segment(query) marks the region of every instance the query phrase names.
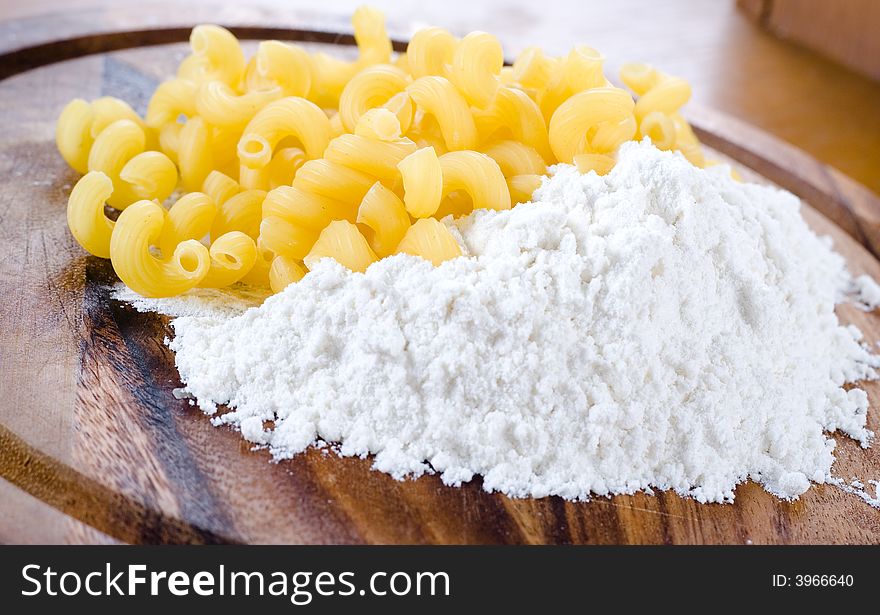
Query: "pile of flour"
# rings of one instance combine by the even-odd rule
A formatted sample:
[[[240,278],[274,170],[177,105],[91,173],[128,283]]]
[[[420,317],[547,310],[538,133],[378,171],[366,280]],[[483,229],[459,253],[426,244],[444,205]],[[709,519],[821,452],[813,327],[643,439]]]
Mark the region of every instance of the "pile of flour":
[[[458,485],[481,474],[485,488],[516,496],[558,495],[570,498],[668,488],[703,502],[730,502],[737,484],[751,478],[781,498],[796,498],[814,482],[831,481],[834,441],[825,432],[840,431],[868,446],[866,393],[843,384],[876,377],[877,358],[861,343],[858,329],[839,325],[833,306],[853,284],[841,258],[806,226],[793,195],[773,188],[733,182],[723,169],[699,170],[675,154],[635,143],[622,146],[615,169],[603,178],[561,164],[528,203],[505,212],[481,211],[449,224],[468,255],[436,266],[407,254],[384,259],[359,275],[325,259],[305,278],[256,308],[176,318],[171,344],[184,385],[203,410],[213,414],[222,403],[233,411],[214,415],[214,423],[235,425],[249,441],[268,447],[277,458],[287,458],[318,442],[336,442],[341,455],[374,455],[375,467],[398,478],[436,471],[447,484]]]

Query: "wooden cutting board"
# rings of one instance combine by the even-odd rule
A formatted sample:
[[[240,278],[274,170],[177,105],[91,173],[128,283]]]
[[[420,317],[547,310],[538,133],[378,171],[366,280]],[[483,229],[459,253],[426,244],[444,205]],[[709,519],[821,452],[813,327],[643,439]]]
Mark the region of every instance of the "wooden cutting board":
[[[414,543],[734,543],[880,542],[880,512],[833,487],[817,486],[796,503],[781,502],[752,483],[739,486],[734,505],[701,505],[672,494],[621,496],[576,504],[553,498],[516,500],[482,491],[479,480],[458,489],[445,487],[436,476],[401,483],[370,469],[370,460],[342,459],[313,450],[284,463],[271,463],[267,452],[253,452],[236,432],[211,427],[207,419],[171,392],[180,385],[171,354],[162,343],[170,331],[167,318],[137,312],[111,299],[108,287],[117,281],[108,262],[85,255],[66,230],[66,197],[77,178],[56,152],[53,140],[54,122],[63,105],[73,97],[121,96],[143,111],[150,93],[183,56],[190,23],[119,33],[112,20],[100,18],[90,23],[61,21],[1,38],[0,57],[0,228],[4,249],[0,269],[0,535],[8,541],[58,541],[57,524],[88,529],[65,534],[77,541],[173,542]],[[818,232],[831,235],[855,274],[866,272],[880,279],[880,200],[865,189],[800,152],[752,128],[708,110],[692,109],[690,115],[702,140],[753,176],[785,186],[806,200],[805,216]],[[838,438],[836,474],[880,479],[880,447],[864,450],[845,438]],[[350,44],[350,37],[325,32],[249,26],[233,19],[240,36]],[[871,342],[880,338],[880,317],[841,305],[840,318],[857,325]],[[868,426],[880,431],[880,385],[866,384],[872,403]],[[32,519],[3,534],[4,520],[25,514]]]

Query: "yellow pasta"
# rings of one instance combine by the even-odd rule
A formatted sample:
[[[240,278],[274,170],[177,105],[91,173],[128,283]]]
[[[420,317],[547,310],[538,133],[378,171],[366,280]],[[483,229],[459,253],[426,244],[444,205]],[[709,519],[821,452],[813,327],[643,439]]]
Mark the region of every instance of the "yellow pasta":
[[[176,122],[180,116],[191,117],[196,115],[196,101],[199,89],[198,82],[187,79],[173,79],[160,84],[149,101],[145,119],[146,125],[159,130],[165,124]]]
[[[267,193],[261,190],[249,189],[235,195],[219,205],[218,212],[213,222],[210,233],[213,239],[232,231],[240,231],[255,239],[259,236],[262,213],[262,205]]]
[[[542,175],[534,174],[521,174],[511,176],[507,178],[507,183],[511,198],[511,200],[514,204],[528,202],[530,201],[535,190],[540,187],[542,180]]]
[[[83,176],[71,192],[67,212],[72,235],[91,254],[110,258],[123,281],[140,293],[156,297],[177,294],[195,286],[221,287],[238,282],[281,290],[299,279],[321,258],[331,257],[354,271],[364,271],[373,261],[401,252],[421,256],[437,265],[462,253],[441,218],[468,214],[475,208],[505,209],[530,199],[551,164],[572,163],[583,173],[607,174],[615,165],[614,152],[625,141],[648,137],[657,148],[678,151],[697,167],[707,165],[698,139],[679,111],[692,95],[688,83],[645,64],[624,64],[619,76],[637,97],[612,85],[605,76],[600,52],[580,45],[558,58],[529,46],[507,67],[497,37],[476,31],[460,39],[440,28],[424,28],[413,35],[405,53],[394,57],[381,12],[361,7],[351,17],[359,55],[352,62],[276,40],[262,41],[248,61],[236,37],[220,26],[204,25],[192,29],[190,54],[180,64],[174,78],[157,86],[143,119],[124,101],[111,97],[72,101],[62,110],[54,133],[60,155]],[[161,205],[178,188],[188,191],[167,210]],[[123,211],[115,224],[105,212],[105,205]]]
[[[546,173],[546,165],[543,158],[534,148],[516,140],[505,140],[492,143],[481,151],[496,161],[504,176],[508,178],[517,175],[542,175]]]
[[[111,234],[115,223],[105,215],[105,204],[113,191],[113,183],[107,175],[97,170],[86,174],[75,185],[68,200],[67,215],[68,225],[72,235],[83,248],[92,255],[103,258],[109,258]]]
[[[339,103],[339,113],[346,132],[353,132],[360,117],[369,110],[388,102],[392,97],[404,91],[411,81],[404,71],[392,65],[380,64],[364,69],[350,80],[342,91]]]
[[[370,246],[379,258],[393,254],[395,249],[410,226],[410,219],[404,204],[397,195],[379,182],[376,182],[366,194],[359,207],[356,222],[369,231],[364,233]]]
[[[354,217],[358,205],[375,180],[367,174],[357,170],[326,159],[309,160],[299,169],[293,182],[293,186],[307,192],[325,197],[332,200],[349,204],[351,217]]]
[[[280,186],[267,193],[262,205],[262,217],[277,216],[301,226],[319,230],[335,219],[345,219],[351,216],[351,208],[348,204],[331,199],[324,196],[305,191],[296,186]]]
[[[492,105],[484,110],[474,110],[474,117],[481,141],[485,142],[501,138],[511,138],[533,147],[548,162],[554,162],[553,154],[550,148],[547,126],[539,107],[526,93],[518,89],[505,87],[499,90]]]
[[[429,27],[417,31],[412,37],[407,47],[406,61],[410,74],[416,79],[431,75],[448,77],[458,43],[457,39],[447,31],[436,27]]]
[[[443,77],[435,76],[426,76],[416,80],[407,88],[407,92],[418,107],[435,118],[438,123],[447,147],[451,150],[472,149],[477,146],[477,130],[468,103],[451,82]]]
[[[219,206],[233,196],[241,192],[241,187],[237,181],[217,170],[212,170],[206,177],[200,190],[207,195]]]
[[[499,75],[504,62],[502,47],[497,38],[485,32],[472,32],[463,38],[456,47],[450,72],[450,78],[464,95],[470,104],[480,108],[485,108],[492,102],[500,85]]]
[[[165,297],[183,293],[199,284],[206,276],[210,267],[210,256],[207,248],[196,240],[186,240],[176,245],[172,253],[158,257],[152,253],[151,247],[155,246],[169,214],[162,206],[150,201],[138,201],[122,212],[115,224],[110,243],[110,258],[114,269],[121,280],[131,289],[146,297]]]
[[[245,62],[244,54],[238,41],[233,34],[224,28],[214,25],[199,25],[193,29],[190,38],[190,44],[192,51],[191,60],[186,66],[186,76],[197,81],[209,81],[218,80],[236,88],[244,76]]]
[[[584,46],[576,46],[568,55],[563,66],[563,73],[566,84],[572,93],[577,93],[589,89],[609,85],[603,73],[604,58],[601,53],[590,47]]]
[[[605,154],[589,153],[582,153],[574,156],[573,162],[581,173],[586,173],[590,171],[594,171],[600,176],[608,173],[614,165],[614,158]]]
[[[403,159],[398,165],[402,178],[405,208],[413,217],[422,218],[433,215],[439,207],[443,194],[444,182],[442,169],[437,155],[432,147],[427,147],[420,149]]]
[[[456,151],[439,156],[439,163],[441,168],[444,194],[459,190],[465,191],[471,198],[475,209],[492,209],[499,210],[510,209],[511,201],[508,187],[499,165],[490,157],[482,153],[471,151]]]
[[[210,267],[207,274],[197,286],[208,288],[219,288],[228,286],[241,280],[254,266],[257,260],[257,247],[253,239],[244,233],[237,231],[232,231],[217,238],[209,247]]]
[[[155,151],[145,151],[131,158],[122,168],[119,172],[119,179],[127,183],[137,200],[146,199],[153,199],[162,202],[169,197],[176,187],[178,179],[177,167],[165,154]]]
[[[171,253],[179,243],[188,240],[200,240],[207,236],[217,213],[217,207],[215,203],[208,195],[198,192],[191,192],[178,199],[170,208],[163,228],[158,241],[158,248],[164,254]]]
[[[398,253],[404,253],[423,258],[432,262],[435,266],[439,266],[442,262],[461,256],[461,251],[460,247],[445,225],[441,222],[432,218],[423,218],[415,222],[406,232],[396,251]]]
[[[294,258],[287,256],[277,256],[272,261],[268,274],[270,287],[273,293],[279,293],[291,284],[296,282],[302,279],[306,272],[302,266]]]
[[[571,162],[574,155],[586,151],[587,132],[593,127],[603,122],[613,122],[622,120],[632,113],[634,105],[633,100],[627,92],[618,88],[604,87],[590,89],[574,95],[559,106],[552,116],[549,126],[549,142],[554,155],[561,162]]]
[[[277,150],[270,163],[266,168],[267,189],[272,189],[279,186],[285,186],[291,184],[298,170],[307,160],[306,154],[302,149],[294,147],[285,147]]]
[[[355,272],[364,272],[370,264],[379,260],[355,224],[342,220],[332,222],[323,229],[317,241],[304,259],[304,263],[310,270],[323,258],[332,258],[342,265]]]
[[[221,127],[243,128],[257,112],[269,103],[281,98],[283,94],[280,87],[250,91],[243,94],[238,94],[228,85],[220,81],[212,81],[204,84],[199,88],[196,100],[196,111],[206,122],[214,126]]]
[[[177,171],[172,161],[160,152],[144,152],[146,138],[143,129],[131,120],[124,119],[111,123],[96,138],[90,149],[87,166],[90,171],[101,171],[113,182],[114,190],[107,203],[118,209],[123,209],[136,200],[145,199],[156,199],[161,201],[168,197],[175,187],[177,180]]]
[[[319,158],[328,144],[331,134],[330,121],[320,107],[303,98],[287,97],[269,104],[256,114],[247,125],[238,144],[238,157],[245,166],[256,169],[264,167],[271,161],[274,150],[280,141],[288,137],[294,137],[300,142],[309,159]]]
[[[670,116],[660,111],[651,111],[642,118],[639,124],[639,134],[650,138],[652,142],[657,148],[667,150],[675,146],[676,138],[676,132],[675,125]]]
[[[284,96],[309,97],[312,87],[314,69],[312,60],[308,53],[300,47],[274,40],[260,42],[256,55],[248,65],[245,80],[248,92],[252,92],[279,87]]]
[[[319,234],[316,230],[306,227],[294,224],[287,220],[276,216],[264,217],[260,224],[259,231],[260,245],[277,256],[288,256],[301,261],[308,253],[318,238]]]
[[[215,162],[211,128],[199,117],[191,117],[180,131],[177,146],[177,160],[182,183],[187,190],[196,190],[201,187],[205,179],[213,168]]]
[[[556,66],[554,60],[546,56],[539,47],[527,47],[517,57],[512,66],[514,81],[523,87],[538,90],[546,89],[554,78]]]

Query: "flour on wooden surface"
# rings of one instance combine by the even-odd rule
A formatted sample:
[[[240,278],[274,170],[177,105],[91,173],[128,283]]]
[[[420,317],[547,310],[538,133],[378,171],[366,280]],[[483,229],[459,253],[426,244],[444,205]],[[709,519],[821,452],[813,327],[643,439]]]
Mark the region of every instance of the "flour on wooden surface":
[[[736,484],[751,478],[781,498],[796,498],[813,483],[831,481],[834,442],[825,432],[841,432],[868,446],[866,393],[843,384],[876,377],[877,358],[865,346],[857,329],[840,325],[833,306],[852,283],[841,257],[807,228],[794,195],[773,188],[734,182],[721,171],[698,170],[679,156],[636,143],[622,146],[616,167],[604,178],[560,164],[530,202],[506,212],[481,211],[451,224],[469,255],[437,266],[406,254],[384,259],[359,275],[325,259],[301,281],[256,307],[232,316],[211,311],[176,318],[171,344],[185,388],[208,414],[225,404],[233,411],[213,416],[215,424],[234,424],[249,441],[267,446],[277,458],[290,457],[318,441],[338,442],[341,455],[374,455],[375,468],[399,478],[437,471],[446,484],[457,485],[481,475],[484,488],[516,496],[560,495],[568,499],[667,488],[704,502],[732,501]]]

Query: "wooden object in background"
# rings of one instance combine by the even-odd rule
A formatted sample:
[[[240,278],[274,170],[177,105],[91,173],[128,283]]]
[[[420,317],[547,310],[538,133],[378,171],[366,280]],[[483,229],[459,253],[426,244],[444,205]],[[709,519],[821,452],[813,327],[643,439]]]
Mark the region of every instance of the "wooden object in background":
[[[734,505],[701,505],[672,494],[621,496],[578,504],[554,498],[516,500],[481,491],[479,479],[458,489],[443,486],[436,475],[401,483],[370,469],[370,460],[341,459],[314,449],[287,462],[272,465],[266,452],[255,452],[234,431],[212,428],[205,417],[171,392],[179,383],[171,355],[161,340],[171,333],[166,318],[138,312],[109,298],[115,277],[107,261],[85,256],[68,233],[65,222],[65,199],[76,178],[53,148],[54,120],[69,98],[119,94],[142,107],[158,79],[170,73],[183,52],[182,45],[93,55],[32,69],[0,82],[0,136],[0,212],[6,258],[0,261],[0,371],[0,475],[18,491],[0,507],[17,501],[30,508],[29,524],[11,529],[2,526],[16,515],[0,515],[0,537],[21,541],[56,540],[59,511],[75,519],[68,540],[145,542],[614,543],[725,543],[880,542],[880,513],[833,487],[814,487],[797,503],[781,502],[752,483],[738,486]],[[880,263],[855,239],[875,234],[879,199],[850,180],[773,139],[707,110],[690,110],[700,135],[721,151],[790,188],[838,222],[839,227],[809,207],[804,212],[814,229],[831,235],[853,271],[880,277]],[[835,469],[842,476],[876,477],[880,468],[880,446],[866,451],[841,437]],[[880,316],[842,305],[839,315],[862,329],[870,342],[880,337]],[[880,420],[876,405],[869,412],[869,426],[877,431]],[[880,384],[865,385],[873,401],[880,392]],[[156,31],[156,40],[167,42],[169,33]],[[28,66],[40,65],[40,58],[29,58]],[[83,531],[80,522],[98,531]]]
[[[743,12],[778,37],[801,44],[873,79],[880,81],[880,1],[870,0],[737,0]]]

